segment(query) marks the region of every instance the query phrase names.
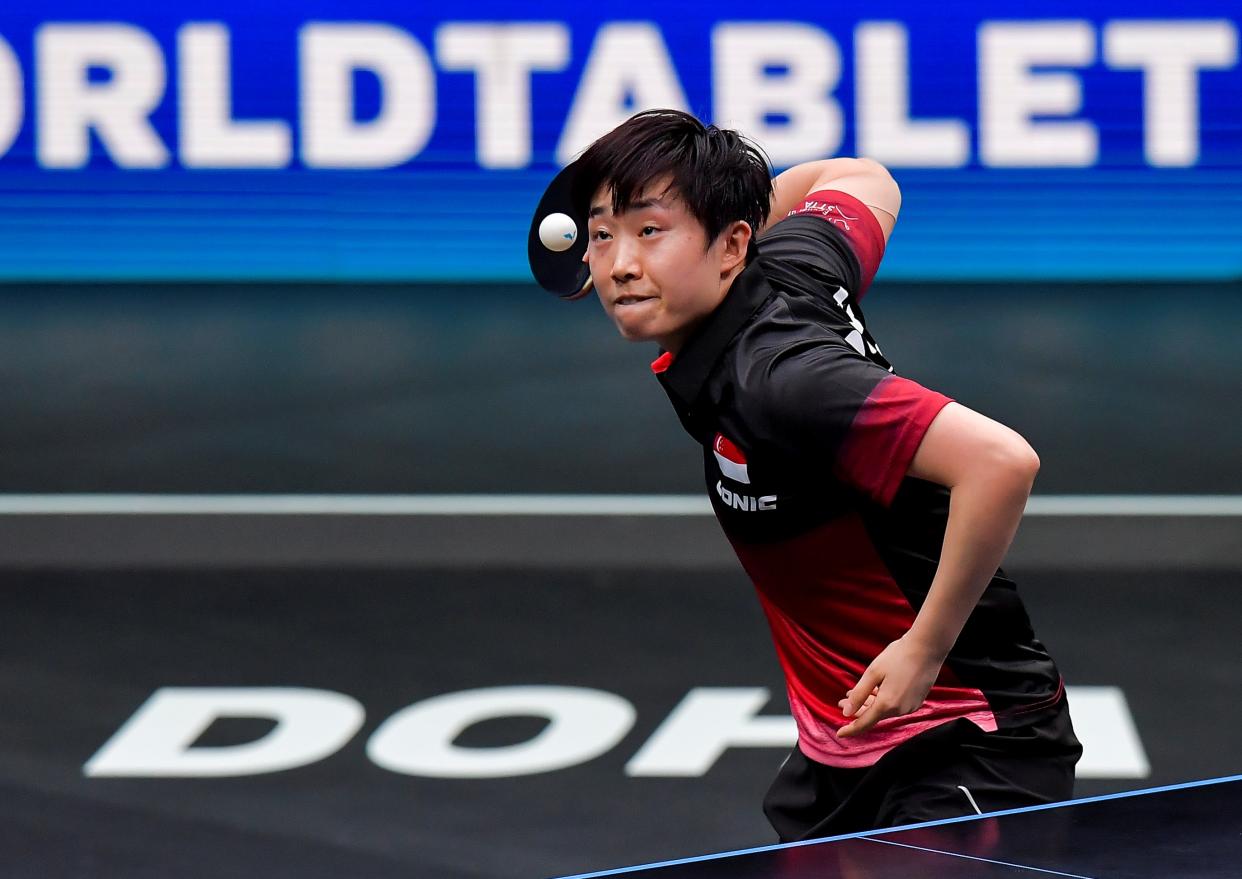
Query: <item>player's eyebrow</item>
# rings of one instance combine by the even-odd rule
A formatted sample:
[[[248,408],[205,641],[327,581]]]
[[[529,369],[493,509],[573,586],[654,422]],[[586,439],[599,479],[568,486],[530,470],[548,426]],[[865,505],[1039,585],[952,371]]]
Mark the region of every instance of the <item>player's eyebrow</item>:
[[[664,194],[656,198],[647,198],[634,201],[627,205],[624,212],[636,210],[641,210],[653,207],[667,207],[667,200]],[[588,217],[593,218],[603,215],[608,210],[608,205],[602,203],[591,206]]]

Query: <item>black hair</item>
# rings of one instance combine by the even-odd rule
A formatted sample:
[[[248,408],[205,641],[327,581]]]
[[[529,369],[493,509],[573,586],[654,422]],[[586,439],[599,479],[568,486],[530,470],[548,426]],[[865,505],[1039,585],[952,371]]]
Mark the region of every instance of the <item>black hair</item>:
[[[756,255],[755,239],[769,215],[772,188],[770,164],[761,149],[734,130],[705,125],[691,114],[671,109],[657,109],[640,112],[594,142],[578,160],[571,197],[576,216],[586,218],[594,194],[603,186],[611,190],[613,213],[623,213],[654,182],[667,177],[671,180],[670,188],[704,228],[709,248],[725,228],[735,221],[745,221],[753,230],[747,260]]]

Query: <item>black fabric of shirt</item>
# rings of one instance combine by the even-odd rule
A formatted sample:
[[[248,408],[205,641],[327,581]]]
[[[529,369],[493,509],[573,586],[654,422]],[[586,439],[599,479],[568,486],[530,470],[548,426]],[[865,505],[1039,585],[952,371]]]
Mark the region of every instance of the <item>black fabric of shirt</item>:
[[[739,274],[722,303],[695,331],[658,377],[686,430],[704,449],[705,480],[715,513],[764,600],[793,700],[811,705],[825,729],[840,721],[833,706],[845,693],[836,691],[904,630],[921,607],[936,571],[948,515],[948,491],[905,474],[912,453],[946,398],[896,376],[866,327],[856,295],[861,269],[846,237],[822,217],[794,216],[777,223],[758,243],[758,257]],[[962,687],[981,693],[1000,728],[1014,728],[1056,710],[1063,700],[1063,685],[1054,663],[1035,636],[1013,582],[999,569],[966,623],[938,681],[945,694]],[[908,605],[893,611],[893,595],[874,590],[876,607],[857,610],[869,633],[861,642],[857,626],[821,613],[806,591],[832,588],[842,522],[857,522],[875,550],[874,579],[893,584]],[[856,559],[840,585],[851,592],[850,606],[868,602]],[[780,550],[796,547],[797,564]]]

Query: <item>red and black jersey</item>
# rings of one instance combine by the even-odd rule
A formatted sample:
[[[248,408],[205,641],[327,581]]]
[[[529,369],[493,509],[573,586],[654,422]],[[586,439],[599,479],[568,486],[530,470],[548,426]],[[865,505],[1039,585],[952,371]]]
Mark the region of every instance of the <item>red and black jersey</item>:
[[[700,325],[675,358],[665,353],[652,365],[686,429],[703,446],[706,483],[717,517],[756,588],[771,627],[804,754],[828,766],[865,766],[918,733],[957,718],[968,718],[986,731],[1025,725],[1058,708],[1063,697],[1061,677],[1044,647],[1037,641],[1013,582],[998,570],[966,623],[924,705],[913,714],[881,721],[865,736],[840,740],[834,731],[847,722],[837,704],[881,650],[909,630],[936,571],[948,514],[948,490],[905,475],[923,434],[950,399],[895,374],[866,327],[859,302],[883,254],[883,234],[869,209],[845,193],[814,193],[758,241],[758,256],[736,279],[721,305]]]

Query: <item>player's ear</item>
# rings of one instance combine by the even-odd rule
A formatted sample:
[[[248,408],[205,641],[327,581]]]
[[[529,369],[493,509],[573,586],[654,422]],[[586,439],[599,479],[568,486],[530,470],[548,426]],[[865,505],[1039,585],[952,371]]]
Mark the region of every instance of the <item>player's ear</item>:
[[[734,222],[721,233],[724,240],[721,256],[721,273],[726,274],[745,261],[753,233],[748,223],[739,220]]]

